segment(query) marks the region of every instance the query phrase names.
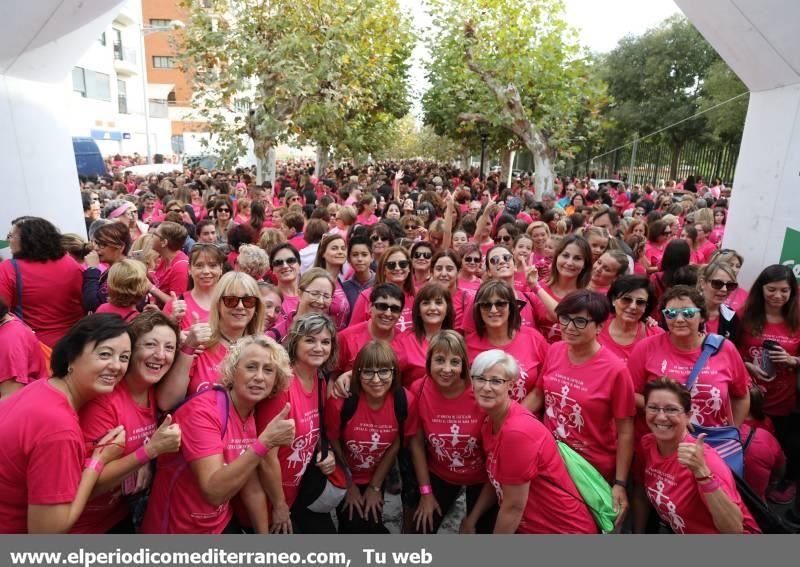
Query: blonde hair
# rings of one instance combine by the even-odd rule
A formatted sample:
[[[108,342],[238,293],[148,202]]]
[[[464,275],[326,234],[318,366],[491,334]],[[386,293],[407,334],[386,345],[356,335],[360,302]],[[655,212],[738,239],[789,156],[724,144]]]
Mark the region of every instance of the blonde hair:
[[[246,326],[245,335],[251,335],[263,332],[264,320],[264,305],[256,281],[248,274],[241,272],[229,272],[224,274],[215,287],[211,300],[212,307],[209,312],[208,322],[212,330],[212,334],[207,347],[209,349],[217,345],[221,341],[220,322],[220,307],[221,299],[224,295],[228,295],[233,288],[238,287],[246,294],[257,298],[256,312]]]
[[[244,244],[239,247],[239,255],[236,260],[239,270],[250,275],[254,278],[261,278],[269,267],[269,258],[266,252],[258,246],[251,244]]]
[[[137,239],[133,244],[128,254],[132,256],[136,253],[141,253],[139,258],[146,266],[149,271],[154,271],[160,258],[159,254],[153,250],[153,243],[155,236],[151,234],[144,234]]]
[[[145,264],[136,260],[125,259],[115,263],[108,271],[108,302],[117,307],[129,307],[138,303],[148,292],[152,285],[148,279]]]
[[[280,244],[287,242],[285,235],[279,230],[272,228],[268,228],[263,231],[258,241],[258,246],[263,250],[269,254],[274,247]]]
[[[247,347],[254,345],[264,348],[270,353],[276,372],[276,379],[271,392],[267,393],[267,398],[273,397],[279,393],[287,390],[293,375],[287,352],[272,338],[261,334],[245,335],[230,346],[227,354],[220,365],[221,383],[229,390],[233,388],[234,376],[238,365]]]
[[[93,249],[92,245],[79,235],[74,233],[66,233],[61,236],[61,243],[65,251],[71,256],[79,262],[83,262],[86,255],[90,253]]]
[[[545,230],[547,238],[551,238],[551,232],[549,226],[545,222],[541,221],[535,221],[530,224],[526,230],[526,233],[530,236],[532,236],[532,231],[538,228],[542,228]]]

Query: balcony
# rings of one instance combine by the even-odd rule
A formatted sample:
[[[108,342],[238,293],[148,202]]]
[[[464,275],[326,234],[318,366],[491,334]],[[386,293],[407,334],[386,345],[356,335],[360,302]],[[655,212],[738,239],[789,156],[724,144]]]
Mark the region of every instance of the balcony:
[[[115,43],[113,47],[114,59],[114,67],[118,75],[128,76],[140,73],[136,50],[130,48],[126,48],[121,44]]]

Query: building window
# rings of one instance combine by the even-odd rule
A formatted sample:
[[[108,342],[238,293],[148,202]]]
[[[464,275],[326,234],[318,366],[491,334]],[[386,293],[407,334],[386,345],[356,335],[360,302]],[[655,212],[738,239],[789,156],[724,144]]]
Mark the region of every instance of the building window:
[[[78,67],[74,67],[72,73],[73,91],[80,93],[82,97],[100,100],[111,101],[110,84],[110,75],[97,72]]]
[[[251,105],[250,100],[246,99],[234,99],[234,111],[241,113],[245,113],[249,112]]]
[[[174,90],[173,90],[168,93],[167,102],[169,106],[175,106],[176,104],[176,94]]]
[[[118,112],[121,114],[128,114],[127,99],[127,89],[125,81],[117,79],[118,101]]]
[[[175,58],[171,56],[153,56],[153,68],[175,68]]]
[[[154,28],[158,28],[169,29],[172,27],[172,20],[164,19],[150,19],[149,22],[150,27]]]
[[[84,69],[79,67],[73,67],[72,73],[73,91],[78,92],[84,97],[86,97],[86,85],[85,78]]]
[[[106,46],[106,34],[107,33],[103,32],[98,39],[98,41],[102,46]]]
[[[168,118],[168,105],[166,100],[162,99],[149,99],[149,113],[150,117],[155,118]]]

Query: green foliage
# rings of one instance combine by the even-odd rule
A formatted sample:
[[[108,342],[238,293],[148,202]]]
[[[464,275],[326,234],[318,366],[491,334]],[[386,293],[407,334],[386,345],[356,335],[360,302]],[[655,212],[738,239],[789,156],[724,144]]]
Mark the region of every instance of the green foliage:
[[[445,137],[437,135],[430,126],[418,127],[415,116],[407,115],[401,119],[395,122],[390,134],[390,142],[375,154],[377,159],[408,159],[421,158],[441,162],[450,162],[460,157],[463,149],[461,145]]]
[[[396,0],[312,0],[305,2],[285,0],[214,0],[211,10],[204,8],[202,0],[182,0],[192,15],[181,47],[183,63],[193,71],[194,105],[230,158],[243,152],[245,136],[253,140],[256,155],[263,158],[269,149],[280,143],[303,144],[311,143],[331,148],[338,154],[365,155],[386,142],[391,123],[408,112],[407,71],[414,38],[408,20],[400,11]]]
[[[699,104],[700,110],[706,110],[731,99],[747,91],[747,87],[733,72],[724,61],[721,60],[711,66],[704,84]],[[721,141],[738,144],[741,140],[750,95],[745,95],[705,114],[709,130]]]

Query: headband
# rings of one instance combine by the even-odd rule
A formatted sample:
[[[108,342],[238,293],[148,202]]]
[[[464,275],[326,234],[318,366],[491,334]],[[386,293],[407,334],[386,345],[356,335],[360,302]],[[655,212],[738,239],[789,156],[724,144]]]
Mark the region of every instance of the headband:
[[[115,209],[109,214],[109,218],[113,219],[118,217],[127,212],[129,208],[129,204],[125,204],[120,206]]]

